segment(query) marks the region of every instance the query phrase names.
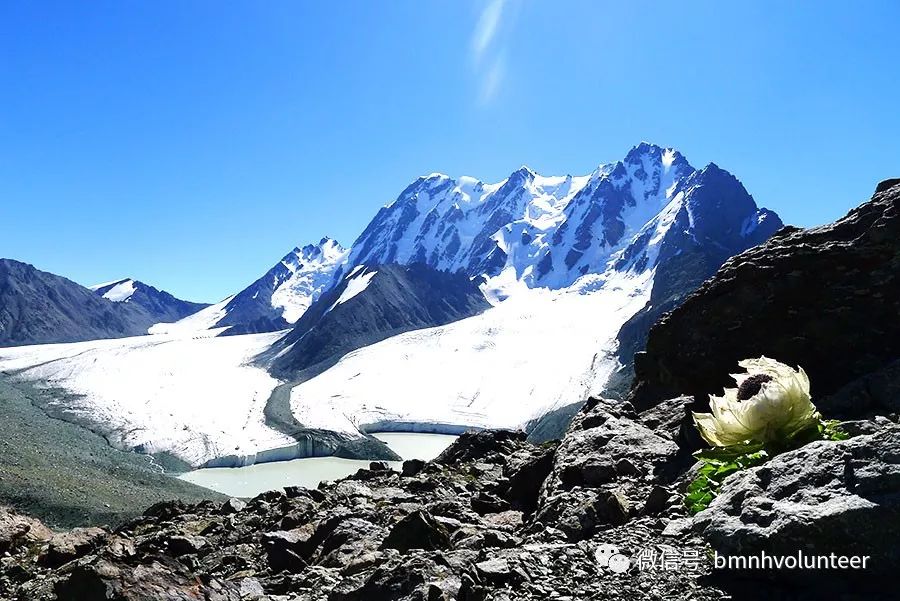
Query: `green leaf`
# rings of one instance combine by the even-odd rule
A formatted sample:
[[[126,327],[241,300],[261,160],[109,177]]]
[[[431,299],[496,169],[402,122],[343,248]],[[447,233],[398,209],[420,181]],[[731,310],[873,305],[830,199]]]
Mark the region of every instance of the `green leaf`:
[[[821,423],[821,432],[823,440],[837,441],[846,440],[850,438],[848,433],[841,429],[839,420],[828,420]]]
[[[694,457],[701,461],[712,461],[729,462],[740,456],[757,452],[763,449],[763,444],[759,442],[754,442],[750,442],[724,447],[713,447],[701,450],[694,453]]]
[[[733,447],[727,447],[707,450],[715,452],[701,452],[694,454],[701,462],[697,477],[688,485],[685,498],[685,505],[692,515],[706,508],[715,497],[723,483],[732,474],[746,468],[761,464],[769,458],[769,454],[758,445],[737,445]],[[748,449],[758,449],[748,453]]]

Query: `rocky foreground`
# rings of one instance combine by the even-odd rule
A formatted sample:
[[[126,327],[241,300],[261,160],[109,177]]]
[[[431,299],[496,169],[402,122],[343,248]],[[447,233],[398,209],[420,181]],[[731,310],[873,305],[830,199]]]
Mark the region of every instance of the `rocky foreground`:
[[[265,493],[247,502],[160,503],[147,510],[144,516],[114,531],[93,527],[55,534],[35,520],[14,514],[0,514],[0,590],[3,598],[19,600],[328,600],[711,599],[740,598],[813,599],[842,590],[847,598],[889,598],[882,575],[897,565],[898,505],[900,494],[900,427],[883,420],[859,427],[868,433],[840,443],[815,443],[734,478],[713,507],[690,520],[680,499],[686,462],[676,441],[681,410],[677,401],[638,415],[626,405],[596,402],[579,415],[562,444],[530,445],[519,432],[486,432],[464,435],[434,463],[407,462],[399,474],[377,463],[350,478],[312,490],[293,488]],[[797,549],[873,556],[872,569],[858,574],[819,574],[804,581],[792,577],[754,582],[751,595],[737,574],[712,569],[707,543],[722,551],[796,553]],[[597,559],[607,552],[626,556],[625,571],[617,572]]]
[[[35,519],[0,512],[0,598],[32,601],[137,600],[404,600],[761,599],[898,599],[893,573],[900,561],[900,457],[900,376],[896,344],[900,337],[900,285],[900,182],[883,183],[872,200],[831,226],[803,232],[790,230],[728,262],[716,277],[651,330],[647,353],[636,363],[637,381],[629,402],[592,400],[579,412],[561,441],[535,446],[513,431],[464,434],[434,462],[406,461],[400,474],[377,462],[347,479],[311,490],[292,488],[265,493],[249,501],[155,504],[139,518],[113,530],[89,528],[54,534]],[[842,417],[849,440],[812,443],[729,477],[708,509],[689,517],[681,500],[701,442],[689,419],[689,410],[703,409],[707,393],[719,392],[735,359],[767,354],[808,368],[815,400],[827,417]],[[762,555],[795,556],[800,552],[812,557],[865,556],[865,568],[835,565],[818,569],[740,570],[719,567],[713,557]]]

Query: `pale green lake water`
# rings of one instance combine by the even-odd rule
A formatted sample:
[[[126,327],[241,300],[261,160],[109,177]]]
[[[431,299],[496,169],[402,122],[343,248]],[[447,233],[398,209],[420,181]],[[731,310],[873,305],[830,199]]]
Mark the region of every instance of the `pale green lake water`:
[[[290,486],[317,487],[320,481],[330,481],[348,476],[369,465],[370,461],[346,459],[331,457],[315,457],[257,464],[235,468],[203,468],[178,476],[187,481],[235,497],[252,497],[264,491]],[[431,460],[453,442],[458,436],[441,434],[392,432],[374,434],[404,459],[414,459]],[[399,470],[402,462],[387,462],[395,469]]]

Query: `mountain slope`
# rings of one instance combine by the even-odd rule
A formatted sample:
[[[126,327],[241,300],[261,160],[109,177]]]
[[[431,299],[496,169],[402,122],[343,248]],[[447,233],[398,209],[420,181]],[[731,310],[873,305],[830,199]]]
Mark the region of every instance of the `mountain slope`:
[[[77,341],[144,334],[152,323],[143,312],[128,304],[116,303],[98,296],[90,290],[63,277],[39,270],[31,265],[10,259],[0,259],[0,346]]]
[[[294,249],[260,278],[238,293],[189,317],[180,323],[154,328],[153,333],[227,328],[222,333],[228,335],[271,332],[287,329],[330,287],[335,270],[348,252],[334,239],[325,237],[317,244]]]
[[[466,275],[440,272],[419,263],[409,266],[389,265],[356,268],[337,286],[328,291],[301,317],[292,331],[274,345],[272,351],[278,355],[272,366],[275,374],[292,377],[301,371],[330,360],[335,360],[348,352],[410,330],[441,325],[480,313],[491,306]]]
[[[136,280],[128,278],[90,287],[96,295],[114,302],[125,303],[143,309],[152,323],[169,322],[177,321],[209,306],[209,303],[198,303],[181,300],[166,292]]]

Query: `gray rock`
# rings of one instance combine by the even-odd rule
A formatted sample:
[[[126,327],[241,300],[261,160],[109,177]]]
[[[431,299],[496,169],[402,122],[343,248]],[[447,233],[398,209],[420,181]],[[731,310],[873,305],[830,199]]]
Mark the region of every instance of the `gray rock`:
[[[886,573],[894,571],[900,563],[900,548],[896,543],[900,535],[900,428],[889,428],[879,433],[839,442],[820,441],[778,456],[761,466],[735,474],[726,480],[719,495],[707,508],[695,517],[694,528],[722,555],[772,554],[796,555],[798,551],[813,555],[829,554],[870,556],[869,567],[874,572]]]
[[[134,567],[114,563],[101,559],[75,566],[66,576],[55,584],[55,592],[58,599],[69,601],[219,601],[240,601],[240,593],[234,585],[211,578],[202,583],[177,562],[172,560],[159,559]]]
[[[101,528],[76,528],[68,532],[54,534],[44,552],[39,555],[38,562],[42,565],[49,567],[56,567],[83,556],[90,552],[107,533]]]
[[[0,555],[21,546],[49,540],[54,533],[38,520],[17,513],[0,506]]]
[[[387,549],[398,549],[402,554],[412,549],[438,550],[448,547],[450,543],[450,537],[446,528],[427,511],[419,510],[403,518],[395,524],[381,546]]]
[[[576,418],[569,432],[556,451],[553,470],[545,484],[547,492],[570,489],[575,486],[598,487],[615,481],[621,476],[660,476],[674,460],[678,453],[678,447],[674,442],[655,433],[644,425],[624,416],[615,405],[616,401],[604,401],[598,403]]]
[[[296,573],[306,567],[307,563],[304,557],[309,539],[309,532],[298,529],[290,531],[280,531],[270,532],[263,535],[261,541],[267,557],[268,564],[273,572],[287,571]]]
[[[531,530],[540,530],[550,526],[560,529],[570,541],[579,541],[590,537],[603,526],[621,524],[627,521],[629,513],[628,501],[620,490],[585,489],[577,487],[572,489],[556,493],[542,500],[541,506],[531,522]]]
[[[201,550],[207,543],[206,539],[201,536],[185,535],[176,535],[168,539],[168,549],[170,554],[174,557],[178,557],[190,554],[195,554]]]
[[[402,473],[401,471],[403,477],[412,477],[418,474],[422,469],[426,465],[424,461],[417,459],[411,459],[403,462],[402,467]]]
[[[235,498],[231,498],[226,501],[222,505],[220,510],[222,514],[231,514],[238,513],[246,507],[246,503],[239,499]]]

